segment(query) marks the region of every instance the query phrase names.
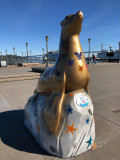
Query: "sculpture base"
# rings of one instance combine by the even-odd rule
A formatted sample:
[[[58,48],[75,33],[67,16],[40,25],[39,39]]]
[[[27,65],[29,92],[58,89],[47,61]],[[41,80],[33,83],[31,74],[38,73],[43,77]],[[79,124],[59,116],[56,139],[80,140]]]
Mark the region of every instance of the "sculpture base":
[[[72,92],[65,94],[63,105],[64,118],[58,135],[56,135],[52,133],[50,133],[44,118],[43,114],[43,110],[47,100],[48,100],[49,96],[43,96],[39,94],[33,95],[28,101],[28,102],[25,107],[25,119],[24,123],[33,136],[44,150],[45,150],[49,153],[58,157],[67,158],[72,156],[76,156],[88,150],[92,147],[95,137],[95,129],[93,113],[93,105],[91,99],[87,93],[83,90],[80,91]]]

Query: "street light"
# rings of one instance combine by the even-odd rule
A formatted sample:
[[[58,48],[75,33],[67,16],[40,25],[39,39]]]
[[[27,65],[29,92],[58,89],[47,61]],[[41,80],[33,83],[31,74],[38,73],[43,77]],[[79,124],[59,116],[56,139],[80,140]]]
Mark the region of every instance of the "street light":
[[[43,52],[43,64],[44,62],[44,48],[42,48]]]
[[[28,43],[26,43],[26,47],[27,57],[27,64],[28,62]]]
[[[15,47],[13,47],[14,57],[14,64],[15,62]]]
[[[13,47],[14,57],[15,55],[15,47]]]
[[[31,57],[32,50],[30,50],[30,55]],[[32,56],[31,58],[31,63],[32,61]]]
[[[22,64],[23,62],[23,51],[22,53]]]
[[[90,64],[90,43],[91,39],[89,38],[88,37],[89,49],[89,60],[88,64]]]
[[[5,50],[6,54],[7,57],[7,50]]]
[[[46,52],[47,56],[46,67],[48,67],[48,36],[45,37],[46,41]]]
[[[108,47],[110,48],[110,52],[111,52],[112,46]]]
[[[42,48],[43,52],[43,62],[44,60],[44,48]]]
[[[7,62],[7,50],[5,50],[6,54],[6,64]]]

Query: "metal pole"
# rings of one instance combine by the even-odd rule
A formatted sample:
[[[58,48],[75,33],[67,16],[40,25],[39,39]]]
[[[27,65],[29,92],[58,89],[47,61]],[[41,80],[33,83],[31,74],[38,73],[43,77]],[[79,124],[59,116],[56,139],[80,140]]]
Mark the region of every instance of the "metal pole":
[[[31,57],[32,50],[30,50],[30,55]],[[31,58],[31,63],[32,61],[32,56]]]
[[[23,62],[23,51],[22,53],[22,64]]]
[[[7,50],[5,50],[6,54],[6,65],[7,63]]]
[[[14,57],[14,65],[15,63],[15,47],[13,47]]]
[[[27,57],[27,64],[28,62],[28,43],[26,43],[26,47]]]
[[[46,46],[47,58],[46,67],[48,67],[48,36],[44,37],[46,38]]]
[[[43,62],[44,60],[44,48],[42,49],[43,51]]]

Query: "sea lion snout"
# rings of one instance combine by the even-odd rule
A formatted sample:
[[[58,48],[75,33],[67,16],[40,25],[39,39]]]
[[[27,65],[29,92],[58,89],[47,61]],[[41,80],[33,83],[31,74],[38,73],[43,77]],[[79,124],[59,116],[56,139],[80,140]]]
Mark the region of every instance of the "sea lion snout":
[[[76,14],[83,17],[83,15],[82,11],[78,11]]]
[[[70,21],[71,24],[71,20],[72,22],[75,18],[79,17],[83,19],[83,15],[82,11],[78,11],[76,14],[68,15],[65,17],[63,21],[61,21],[60,25],[62,26],[66,24]]]

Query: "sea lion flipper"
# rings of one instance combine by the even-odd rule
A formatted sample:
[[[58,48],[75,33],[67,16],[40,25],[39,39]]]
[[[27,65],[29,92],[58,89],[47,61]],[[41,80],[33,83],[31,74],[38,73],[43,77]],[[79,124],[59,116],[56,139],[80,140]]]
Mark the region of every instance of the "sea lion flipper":
[[[44,108],[44,117],[48,126],[48,127],[50,131],[51,132],[55,132],[53,133],[57,132],[57,131],[59,127],[61,118],[62,106],[63,101],[64,97],[65,90],[66,76],[64,72],[63,75],[63,76],[59,82],[56,83],[58,83],[57,86],[58,86],[57,89],[59,90],[54,90],[54,86],[53,89],[52,94],[50,96]]]
[[[64,94],[64,93],[53,92],[49,98],[44,108],[44,117],[48,126],[48,127],[50,131],[50,132],[54,132],[55,133],[58,129],[60,121],[61,113],[62,105]]]

